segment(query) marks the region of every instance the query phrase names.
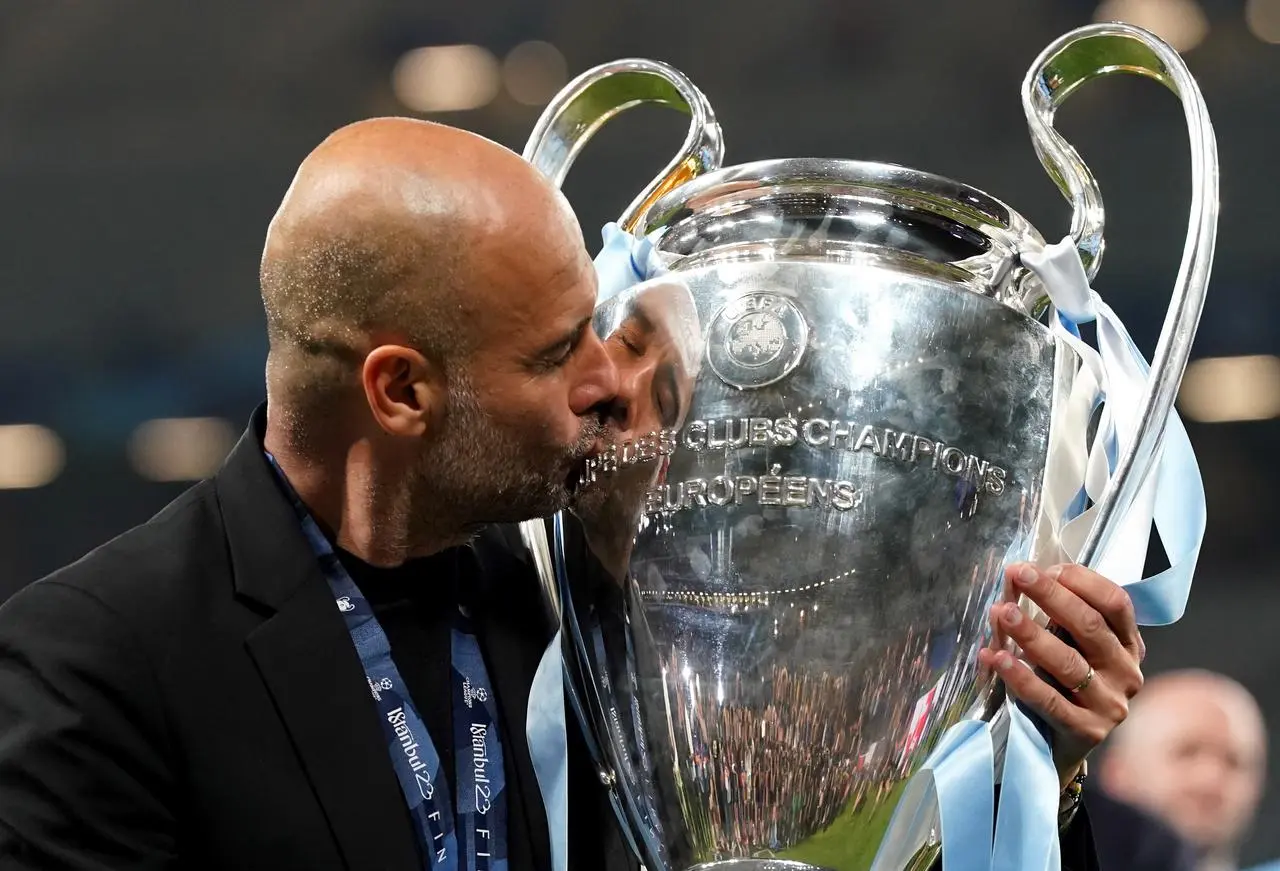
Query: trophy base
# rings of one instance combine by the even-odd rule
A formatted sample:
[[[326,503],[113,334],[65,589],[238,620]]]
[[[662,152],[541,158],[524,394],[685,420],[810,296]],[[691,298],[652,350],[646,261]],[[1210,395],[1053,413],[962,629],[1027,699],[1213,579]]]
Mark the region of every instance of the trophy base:
[[[704,863],[691,867],[686,871],[835,871],[828,868],[807,863],[789,860],[756,858],[740,858]]]
[[[768,858],[739,858],[703,863],[690,867],[685,871],[835,871],[830,868],[797,861]],[[940,859],[941,851],[941,844],[926,844],[915,853],[899,871],[930,871]]]

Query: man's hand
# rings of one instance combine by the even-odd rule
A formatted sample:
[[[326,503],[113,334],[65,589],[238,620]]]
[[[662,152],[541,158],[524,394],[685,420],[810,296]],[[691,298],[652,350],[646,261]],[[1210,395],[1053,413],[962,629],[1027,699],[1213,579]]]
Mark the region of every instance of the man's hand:
[[[1038,712],[1055,731],[1054,759],[1063,787],[1076,775],[1085,757],[1127,717],[1129,702],[1144,685],[1140,664],[1146,654],[1129,597],[1122,587],[1079,565],[1056,566],[1042,572],[1027,563],[1016,563],[1006,569],[1006,599],[990,609],[994,636],[991,646],[979,652],[980,664],[999,674],[1009,693]],[[1015,602],[1022,593],[1038,605],[1052,622],[1073,639],[1077,649],[1024,614]],[[1010,639],[1022,650],[1020,658],[1006,649]]]

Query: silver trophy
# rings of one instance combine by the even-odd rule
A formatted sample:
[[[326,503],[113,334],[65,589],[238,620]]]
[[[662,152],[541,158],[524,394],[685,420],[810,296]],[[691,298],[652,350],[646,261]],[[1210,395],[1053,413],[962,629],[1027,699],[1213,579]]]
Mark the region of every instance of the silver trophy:
[[[621,227],[650,241],[666,272],[600,303],[594,323],[618,356],[626,410],[613,445],[590,463],[573,510],[523,528],[563,637],[568,693],[627,833],[648,871],[854,871],[871,868],[900,795],[944,729],[966,716],[992,716],[997,685],[977,669],[977,650],[988,641],[988,609],[1002,594],[1002,566],[1040,554],[1037,520],[1059,407],[1080,367],[1076,353],[1050,333],[1048,293],[1019,254],[1044,242],[1024,217],[982,191],[936,175],[888,164],[822,159],[771,160],[721,169],[721,133],[706,99],[683,74],[660,62],[631,59],[594,68],[569,84],[545,110],[524,155],[558,185],[583,145],[606,120],[640,102],[662,102],[692,118],[684,149],[623,214]],[[1192,140],[1193,206],[1183,264],[1158,346],[1136,443],[1124,456],[1079,561],[1091,564],[1153,464],[1201,313],[1216,229],[1216,148],[1202,97],[1177,53],[1152,35],[1124,24],[1102,24],[1073,31],[1046,49],[1028,73],[1021,92],[1036,151],[1074,209],[1071,232],[1090,279],[1102,257],[1103,212],[1096,180],[1051,123],[1055,110],[1081,83],[1115,71],[1143,74],[1165,84],[1183,100]],[[937,851],[936,837],[923,830],[909,867],[926,867]]]

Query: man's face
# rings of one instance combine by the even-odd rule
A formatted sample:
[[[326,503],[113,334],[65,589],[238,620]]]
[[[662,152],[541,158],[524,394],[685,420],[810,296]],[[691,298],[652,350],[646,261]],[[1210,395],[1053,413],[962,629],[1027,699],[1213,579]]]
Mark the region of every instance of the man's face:
[[[619,325],[605,338],[605,347],[618,373],[617,395],[613,403],[613,428],[609,431],[610,450],[620,451],[622,446],[681,426],[689,411],[702,348],[700,324],[693,298],[682,284],[673,282],[649,285],[622,304],[612,320]],[[634,533],[646,491],[665,473],[665,460],[660,458],[598,471],[580,496],[574,509],[588,527],[603,535],[628,536]]]
[[[676,282],[648,286],[628,302],[622,322],[607,338],[605,344],[618,372],[617,411],[619,431],[615,436],[620,440],[635,439],[663,429],[674,429],[681,425],[690,405],[693,382],[697,373],[701,349],[700,330],[695,305],[687,289]]]
[[[443,424],[424,457],[424,491],[456,503],[456,512],[473,523],[511,522],[550,514],[568,505],[586,457],[598,449],[617,379],[614,365],[591,326],[596,294],[595,272],[580,237],[568,227],[541,226],[513,235],[503,248],[471,254],[483,306],[473,325],[477,343],[468,361],[449,376],[448,406]]]
[[[1181,835],[1204,850],[1236,844],[1250,824],[1260,796],[1263,765],[1261,739],[1253,716],[1247,716],[1227,699],[1218,699],[1203,693],[1158,717],[1126,753],[1123,797],[1149,809],[1174,827]]]

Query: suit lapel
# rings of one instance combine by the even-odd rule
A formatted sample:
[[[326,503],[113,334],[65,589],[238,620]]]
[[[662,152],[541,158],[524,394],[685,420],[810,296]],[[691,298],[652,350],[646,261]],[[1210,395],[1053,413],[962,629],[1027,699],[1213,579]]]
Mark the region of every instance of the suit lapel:
[[[357,871],[368,869],[409,869],[422,867],[415,836],[357,655],[323,580],[317,572],[316,585],[304,591],[251,634],[245,643],[278,709],[348,867]]]
[[[348,868],[354,871],[422,868],[416,838],[357,654],[294,511],[262,453],[265,406],[256,410],[252,423],[215,480],[232,566],[235,594],[265,620],[247,635],[245,644],[276,707]]]

